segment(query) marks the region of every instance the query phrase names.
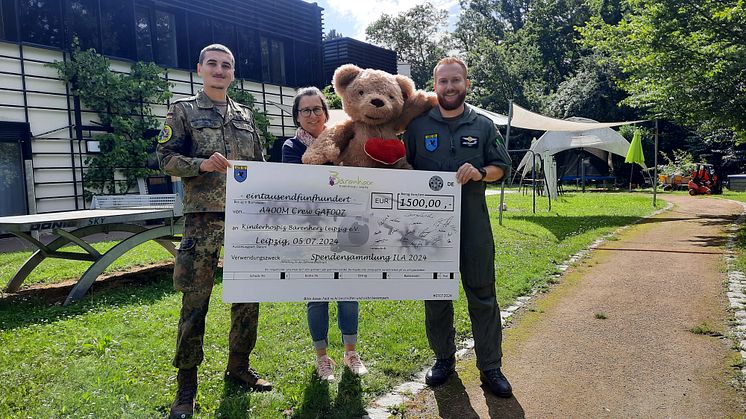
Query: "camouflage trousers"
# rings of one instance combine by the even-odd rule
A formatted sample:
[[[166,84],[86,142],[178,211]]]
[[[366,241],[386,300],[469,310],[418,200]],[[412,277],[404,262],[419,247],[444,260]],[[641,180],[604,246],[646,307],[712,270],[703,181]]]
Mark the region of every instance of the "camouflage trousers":
[[[205,330],[205,320],[208,309],[221,247],[223,242],[224,213],[190,213],[186,215],[185,229],[175,262],[173,279],[175,289],[183,293],[176,346],[176,353],[172,364],[177,368],[186,369],[198,366],[204,359],[203,342]],[[256,343],[259,308],[259,303],[238,303],[231,306],[231,328],[229,334],[229,351],[249,355]]]

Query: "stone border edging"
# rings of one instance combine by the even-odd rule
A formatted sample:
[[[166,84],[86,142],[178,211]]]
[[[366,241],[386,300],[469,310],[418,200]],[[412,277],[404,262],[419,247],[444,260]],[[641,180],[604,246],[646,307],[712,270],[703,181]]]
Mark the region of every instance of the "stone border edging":
[[[741,367],[741,378],[742,386],[746,381],[746,275],[742,272],[735,269],[735,262],[737,257],[735,249],[736,245],[737,234],[740,227],[746,220],[746,203],[732,200],[727,200],[732,202],[737,203],[741,206],[742,211],[736,221],[730,225],[728,229],[725,260],[727,267],[727,275],[728,279],[726,295],[729,301],[729,306],[734,315],[735,323],[729,328],[731,336],[737,341],[742,360]]]
[[[405,382],[397,386],[388,393],[372,401],[366,410],[367,414],[363,419],[387,419],[392,415],[391,410],[410,400],[428,386],[424,382],[424,377],[430,367],[429,365],[414,375],[411,381]],[[674,206],[668,201],[666,206],[650,214],[631,224],[620,227],[610,233],[604,235],[592,243],[585,249],[581,250],[562,263],[556,265],[559,272],[552,275],[554,279],[560,278],[567,269],[586,257],[591,252],[609,239],[643,220],[665,212]],[[534,288],[528,295],[518,296],[513,304],[500,312],[503,329],[517,310],[527,305],[538,292],[538,288]],[[457,345],[462,348],[455,353],[457,361],[465,357],[474,347],[474,338],[467,338]],[[746,339],[746,309],[742,309],[743,315],[741,319],[744,325],[742,339]],[[746,340],[741,340],[741,353],[746,361]],[[746,291],[746,275],[741,274],[742,278],[742,289]],[[743,370],[746,376],[746,365]],[[740,217],[746,217],[745,213]],[[746,204],[743,205],[746,211]]]

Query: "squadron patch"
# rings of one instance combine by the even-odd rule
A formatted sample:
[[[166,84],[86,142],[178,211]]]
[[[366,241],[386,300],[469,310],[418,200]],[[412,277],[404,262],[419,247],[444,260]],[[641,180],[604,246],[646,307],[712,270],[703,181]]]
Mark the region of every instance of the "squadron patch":
[[[425,135],[424,140],[425,147],[427,151],[432,152],[433,152],[438,148],[439,142],[438,134],[427,134],[429,135]]]
[[[163,128],[159,134],[157,141],[158,143],[162,144],[168,142],[171,138],[173,134],[173,130],[170,126],[166,124]]]
[[[460,138],[460,142],[462,147],[475,148],[478,146],[479,139],[477,137],[469,136],[464,136]]]

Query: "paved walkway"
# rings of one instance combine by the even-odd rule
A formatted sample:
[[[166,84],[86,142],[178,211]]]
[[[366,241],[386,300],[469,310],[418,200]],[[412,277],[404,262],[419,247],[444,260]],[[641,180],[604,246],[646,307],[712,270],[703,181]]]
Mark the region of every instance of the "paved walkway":
[[[457,367],[458,375],[439,389],[422,391],[409,406],[404,417],[485,418],[521,417],[538,418],[575,417],[680,417],[694,418],[744,417],[744,392],[736,389],[742,378],[739,367],[741,356],[732,340],[724,337],[731,314],[727,310],[725,265],[723,255],[727,228],[741,212],[740,204],[716,199],[699,199],[686,196],[665,196],[676,205],[673,209],[624,231],[618,240],[608,241],[580,265],[567,271],[559,285],[529,304],[530,309],[519,314],[516,323],[506,331],[504,342],[504,370],[513,385],[515,397],[507,400],[494,397],[481,387],[473,358],[467,357]],[[699,326],[710,333],[696,334],[690,330]]]

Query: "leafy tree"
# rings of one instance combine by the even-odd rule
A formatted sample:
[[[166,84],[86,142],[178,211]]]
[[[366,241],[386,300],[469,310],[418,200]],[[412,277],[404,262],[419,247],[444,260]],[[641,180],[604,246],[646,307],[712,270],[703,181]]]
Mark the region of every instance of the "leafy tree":
[[[336,39],[344,37],[344,35],[334,29],[331,29],[328,33],[324,34],[323,39],[323,41],[327,41],[329,40]]]
[[[579,60],[575,73],[561,82],[555,92],[550,95],[548,105],[543,109],[548,115],[562,119],[574,116],[580,116],[600,121],[612,121],[637,119],[637,116],[633,109],[618,104],[627,97],[626,93],[616,85],[614,78],[619,72],[616,67],[608,63],[601,63],[599,56],[595,54],[583,57]]]
[[[155,172],[146,166],[149,151],[156,145],[152,133],[159,128],[159,122],[153,114],[149,103],[165,103],[171,96],[169,89],[170,83],[163,79],[163,69],[152,63],[137,62],[132,64],[129,74],[111,72],[108,59],[91,49],[82,51],[76,40],[73,44],[70,61],[51,63],[65,82],[70,84],[73,95],[77,95],[86,106],[96,112],[102,126],[111,131],[95,137],[99,142],[100,153],[91,156],[86,159],[87,168],[83,179],[86,195],[106,193],[111,194],[125,193],[137,184],[137,179]],[[119,175],[125,179],[118,179]]]
[[[508,34],[514,33],[523,27],[531,0],[461,0],[460,3],[462,11],[453,36],[459,49],[467,53],[475,46],[478,39],[482,38],[491,39],[495,44],[506,38]]]
[[[693,1],[671,0],[630,0],[631,10],[615,25],[608,24],[599,18],[594,18],[581,30],[585,45],[601,52],[612,62],[619,66],[626,76],[618,79],[619,84],[630,94],[625,103],[686,126],[696,130],[708,146],[716,146],[746,141],[746,76],[746,31],[746,7],[742,0],[709,0]]]
[[[327,103],[330,109],[342,109],[342,104],[341,99],[335,92],[332,85],[327,85],[322,91],[327,101]]]
[[[411,76],[417,87],[426,86],[427,82],[431,80],[433,68],[438,60],[446,56],[449,49],[450,37],[441,29],[447,27],[448,14],[446,10],[438,10],[430,3],[424,3],[416,6],[396,16],[384,14],[376,21],[369,25],[366,30],[366,37],[368,41],[396,51],[399,59],[411,64]]]
[[[262,141],[262,147],[265,151],[269,149],[276,138],[269,130],[270,125],[270,121],[266,113],[255,106],[255,97],[249,92],[238,87],[240,83],[237,79],[230,86],[227,93],[231,99],[252,109],[254,118]]]

